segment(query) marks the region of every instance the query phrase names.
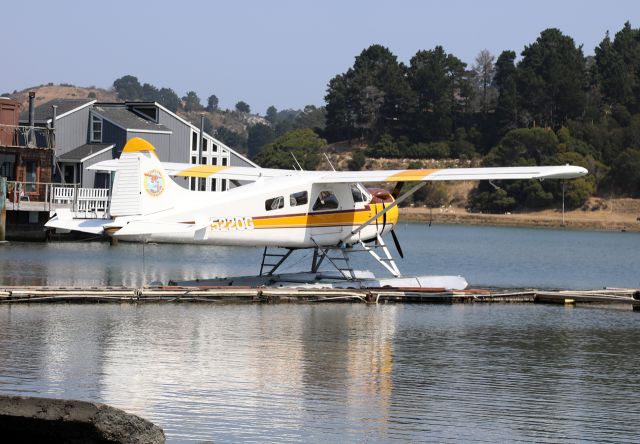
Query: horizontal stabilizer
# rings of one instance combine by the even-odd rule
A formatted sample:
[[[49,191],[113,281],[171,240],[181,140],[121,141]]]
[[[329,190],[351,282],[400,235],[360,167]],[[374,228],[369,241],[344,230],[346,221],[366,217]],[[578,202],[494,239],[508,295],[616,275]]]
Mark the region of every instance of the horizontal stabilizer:
[[[111,220],[99,219],[69,219],[56,215],[45,224],[45,228],[68,230],[73,231],[77,231],[99,235],[104,233],[104,225],[112,222]]]
[[[114,233],[114,237],[127,236],[141,236],[168,233],[188,233],[190,232],[194,234],[203,227],[197,224],[178,223],[166,222],[158,222],[143,221],[139,222],[130,222],[119,230]]]

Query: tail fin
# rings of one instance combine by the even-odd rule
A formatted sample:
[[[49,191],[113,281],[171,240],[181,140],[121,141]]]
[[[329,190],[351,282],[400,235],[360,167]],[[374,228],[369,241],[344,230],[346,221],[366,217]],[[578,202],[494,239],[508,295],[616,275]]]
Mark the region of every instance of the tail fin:
[[[187,191],[175,183],[165,171],[155,152],[153,145],[144,139],[138,138],[132,138],[126,144],[120,157],[116,171],[111,202],[110,215],[116,216],[145,215],[172,208],[179,197],[179,194]]]

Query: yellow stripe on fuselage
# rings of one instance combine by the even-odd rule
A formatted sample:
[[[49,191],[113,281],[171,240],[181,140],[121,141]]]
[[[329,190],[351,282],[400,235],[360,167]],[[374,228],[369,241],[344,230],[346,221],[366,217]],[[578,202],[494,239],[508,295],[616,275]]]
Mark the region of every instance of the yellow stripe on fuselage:
[[[260,217],[253,217],[254,225],[256,229],[288,228],[304,228],[321,227],[344,226],[358,226],[365,222],[383,209],[382,204],[371,204],[369,210],[358,210],[322,213],[316,213],[296,215],[291,215]],[[396,224],[398,217],[398,208],[394,207],[386,213],[386,224]],[[380,216],[377,220],[378,224],[384,224],[384,216]]]
[[[394,181],[402,182],[403,181],[418,181],[422,180],[427,176],[428,176],[440,170],[438,169],[417,169],[413,170],[405,170],[401,172],[397,173],[386,178],[385,181],[393,182]]]
[[[203,165],[198,165],[186,169],[176,174],[175,176],[192,177],[201,177],[199,178],[207,177],[220,171],[231,167],[227,166],[223,166]]]

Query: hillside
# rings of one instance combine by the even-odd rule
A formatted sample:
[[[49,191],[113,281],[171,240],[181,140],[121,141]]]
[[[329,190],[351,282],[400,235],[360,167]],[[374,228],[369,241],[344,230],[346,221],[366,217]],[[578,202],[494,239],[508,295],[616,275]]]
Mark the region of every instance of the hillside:
[[[57,85],[49,84],[28,88],[10,95],[10,97],[18,101],[22,104],[23,110],[28,108],[28,94],[31,90],[36,92],[36,106],[44,104],[54,99],[72,99],[95,98],[100,101],[111,102],[118,101],[116,92],[92,86],[88,87],[80,87],[68,85]]]

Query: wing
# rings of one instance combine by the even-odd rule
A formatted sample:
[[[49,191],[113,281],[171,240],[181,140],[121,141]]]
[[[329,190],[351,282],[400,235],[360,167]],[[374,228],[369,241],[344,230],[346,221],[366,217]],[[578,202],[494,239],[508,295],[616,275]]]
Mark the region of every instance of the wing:
[[[360,171],[354,172],[325,172],[314,180],[319,183],[383,182],[428,181],[455,181],[478,180],[525,179],[569,179],[583,176],[587,174],[587,170],[581,167],[567,165],[563,166],[502,167],[472,168],[432,169]]]
[[[214,177],[238,180],[254,181],[260,178],[291,177],[307,177],[317,183],[395,182],[416,181],[455,181],[478,180],[523,179],[569,179],[583,176],[587,174],[587,170],[581,167],[568,165],[560,166],[495,167],[479,168],[421,169],[391,170],[357,171],[304,171],[277,169],[229,166],[195,165],[182,163],[162,162],[168,175],[180,177]],[[118,163],[118,158],[94,164],[87,169],[106,171],[116,171]]]

